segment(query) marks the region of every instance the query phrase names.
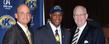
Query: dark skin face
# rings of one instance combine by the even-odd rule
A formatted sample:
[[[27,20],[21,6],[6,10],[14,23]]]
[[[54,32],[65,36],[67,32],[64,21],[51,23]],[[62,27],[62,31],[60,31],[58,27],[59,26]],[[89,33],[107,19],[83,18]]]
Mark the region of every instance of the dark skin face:
[[[52,24],[56,26],[57,27],[61,24],[62,18],[62,13],[60,12],[53,12],[55,13],[51,13],[50,16]]]

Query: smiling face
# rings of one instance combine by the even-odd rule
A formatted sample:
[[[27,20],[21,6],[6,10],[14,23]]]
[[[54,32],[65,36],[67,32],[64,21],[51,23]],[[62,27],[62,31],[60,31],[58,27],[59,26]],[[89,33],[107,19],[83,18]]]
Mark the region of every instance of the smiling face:
[[[88,15],[85,7],[81,6],[76,6],[73,13],[75,15],[73,15],[75,22],[76,23],[78,27],[80,27],[84,25],[87,19]]]
[[[60,12],[55,12],[50,14],[51,22],[57,27],[61,24],[62,18],[62,13]]]
[[[16,18],[18,22],[19,22],[24,25],[27,25],[29,22],[31,18],[30,10],[27,5],[22,5],[17,8],[17,13],[15,15]]]

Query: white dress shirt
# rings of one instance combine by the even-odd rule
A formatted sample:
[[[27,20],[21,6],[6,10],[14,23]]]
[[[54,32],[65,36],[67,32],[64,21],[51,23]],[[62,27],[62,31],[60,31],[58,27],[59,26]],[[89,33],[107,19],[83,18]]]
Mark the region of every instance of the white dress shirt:
[[[49,23],[52,29],[54,35],[55,37],[55,32],[57,28],[60,39],[60,44],[62,44],[62,37],[61,30],[61,26],[55,27],[51,22],[50,20]]]
[[[79,28],[79,33],[77,41],[78,42],[81,35],[83,31],[87,24],[87,21],[83,26],[79,27],[77,27],[77,30]]]

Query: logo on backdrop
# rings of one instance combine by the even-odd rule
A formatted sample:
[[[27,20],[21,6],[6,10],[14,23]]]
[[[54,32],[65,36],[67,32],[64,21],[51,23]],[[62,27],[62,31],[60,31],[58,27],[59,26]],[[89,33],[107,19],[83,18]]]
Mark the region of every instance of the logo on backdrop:
[[[34,11],[33,14],[35,11],[34,10],[36,10],[37,4],[37,0],[26,0],[25,3],[26,4],[28,5],[31,11],[31,12]],[[34,20],[33,22],[34,17],[33,19],[34,16],[33,16],[30,23],[30,27],[34,26],[34,22],[33,24]]]
[[[6,9],[10,10],[13,6],[11,4],[11,0],[3,0],[3,7]]]
[[[29,9],[34,10],[36,8],[36,4],[37,0],[26,0],[25,4],[26,4],[31,8]]]
[[[13,25],[17,24],[16,23],[15,19],[9,15],[4,15],[0,17],[0,24],[2,27],[9,28]]]

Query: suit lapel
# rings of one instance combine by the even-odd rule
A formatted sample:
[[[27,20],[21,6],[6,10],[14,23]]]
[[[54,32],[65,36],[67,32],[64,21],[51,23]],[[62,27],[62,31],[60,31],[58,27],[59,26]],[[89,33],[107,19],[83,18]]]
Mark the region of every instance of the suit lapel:
[[[77,27],[76,26],[72,28],[71,33],[72,31],[71,35],[73,36],[71,36],[72,40],[75,33]]]
[[[84,41],[84,37],[87,36],[89,29],[88,30],[88,26],[87,24],[83,31],[79,39],[78,43],[80,43],[83,39]]]
[[[49,40],[52,40],[51,43],[55,43],[56,44],[55,36],[54,35],[51,27],[50,26],[49,22],[47,25],[47,31],[46,29]]]
[[[61,34],[62,44],[64,44],[65,40],[64,38],[65,34],[64,28],[61,27]]]
[[[24,32],[21,27],[17,24],[16,23],[17,28],[15,29],[18,29],[20,34],[24,39],[26,41],[28,41],[27,43],[29,44],[29,41],[28,40],[25,33]]]
[[[30,28],[28,29],[31,35],[31,38],[32,44],[34,44],[34,40],[33,42],[34,38],[32,28]]]

